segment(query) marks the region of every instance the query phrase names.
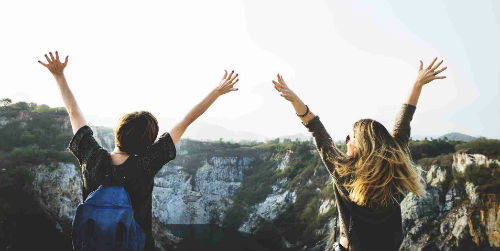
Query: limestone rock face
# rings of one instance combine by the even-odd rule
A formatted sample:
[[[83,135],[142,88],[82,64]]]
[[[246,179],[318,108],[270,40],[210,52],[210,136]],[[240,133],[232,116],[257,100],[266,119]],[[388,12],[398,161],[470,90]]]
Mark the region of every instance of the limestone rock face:
[[[484,202],[484,207],[479,210],[480,220],[480,226],[483,226],[486,234],[488,243],[493,247],[500,247],[500,196],[496,195],[489,195],[484,199],[483,204]]]
[[[248,233],[252,233],[258,226],[261,221],[266,220],[274,220],[285,207],[290,204],[295,202],[296,198],[296,194],[294,191],[282,190],[276,190],[271,194],[267,197],[265,201],[255,206],[252,210],[249,216],[247,221],[240,226],[239,231]]]
[[[325,199],[327,200],[321,201],[321,205],[319,209],[319,215],[327,213],[330,209],[331,207],[335,205],[335,201],[330,199]]]
[[[165,224],[217,224],[221,225],[227,211],[233,202],[231,198],[239,187],[243,179],[243,171],[248,168],[253,159],[247,157],[213,157],[206,162],[192,175],[185,171],[182,166],[168,164],[162,168],[155,178],[155,186],[153,192],[153,206],[154,216],[161,222]]]
[[[0,117],[0,128],[1,128],[6,125],[9,121],[8,119],[4,117]]]
[[[427,196],[419,197],[411,193],[407,195],[401,204],[403,221],[404,239],[400,250],[474,250],[492,248],[500,248],[500,229],[499,212],[500,198],[499,194],[480,194],[478,185],[468,181],[462,183],[458,181],[451,182],[455,175],[462,176],[468,168],[476,168],[479,164],[488,166],[492,163],[498,163],[498,160],[492,160],[481,154],[470,154],[458,152],[453,156],[454,160],[452,167],[455,170],[445,170],[445,168],[434,165],[430,167],[426,175],[426,186]]]
[[[94,137],[99,144],[105,149],[110,152],[114,150],[115,144],[114,132],[106,128],[101,127],[91,126],[92,129]]]
[[[67,233],[71,233],[71,224],[77,207],[81,201],[81,177],[79,174],[79,170],[74,164],[68,163],[57,163],[50,165],[41,165],[36,168],[33,183],[33,192],[40,205],[45,211],[49,215],[59,224],[60,224]]]
[[[453,158],[453,162],[452,166],[456,171],[460,173],[464,173],[467,168],[471,166],[485,165],[488,166],[493,163],[500,165],[500,161],[495,159],[488,159],[485,155],[481,154],[469,154],[465,152],[458,152],[454,154]]]
[[[291,150],[288,150],[282,160],[282,161],[279,162],[277,168],[278,170],[282,170],[283,171],[288,166],[290,162],[290,158],[293,153]]]
[[[450,172],[449,168],[441,167],[440,167],[436,165],[432,165],[426,175],[426,180],[429,185],[433,187],[436,187],[441,185],[450,180]]]

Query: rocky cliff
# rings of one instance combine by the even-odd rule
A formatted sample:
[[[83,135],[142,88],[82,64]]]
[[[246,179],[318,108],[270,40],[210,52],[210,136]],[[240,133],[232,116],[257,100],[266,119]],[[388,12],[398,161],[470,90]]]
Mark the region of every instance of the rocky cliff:
[[[425,180],[427,193],[425,197],[420,198],[410,193],[403,201],[402,205],[403,227],[406,234],[401,249],[406,250],[473,250],[495,248],[500,248],[500,195],[498,190],[488,190],[487,184],[491,182],[485,177],[473,176],[474,170],[481,169],[486,170],[485,174],[499,172],[500,162],[480,154],[468,154],[464,152],[457,152],[453,157],[454,161],[451,169],[433,164],[426,173]],[[482,179],[487,182],[481,183]]]
[[[426,197],[418,197],[410,193],[401,204],[405,237],[400,250],[447,250],[487,248],[500,248],[500,195],[494,191],[482,192],[479,184],[466,177],[467,170],[479,168],[499,169],[499,161],[488,159],[484,155],[459,152],[454,155],[454,160],[452,168],[433,165],[424,174],[427,193]],[[166,165],[156,176],[153,194],[153,210],[157,242],[165,249],[174,246],[184,237],[170,230],[169,225],[180,224],[215,224],[223,226],[229,210],[234,207],[236,193],[245,179],[245,174],[255,168],[254,164],[259,156],[254,150],[243,151],[234,156],[222,156],[218,154],[200,153],[192,155],[190,147],[197,142],[183,142],[178,147],[179,154],[176,160]],[[75,208],[80,201],[80,176],[74,164],[62,163],[49,166],[38,166],[33,182],[34,190],[40,203],[53,218],[57,220],[62,231],[68,232]],[[297,202],[297,195],[300,191],[300,186],[290,186],[291,181],[286,178],[280,178],[273,183],[270,191],[260,202],[250,206],[238,228],[242,233],[257,234],[262,226],[277,219]],[[285,170],[294,154],[289,151],[281,156],[275,156],[273,168]],[[283,248],[298,249],[310,249],[314,247],[302,245],[303,241],[283,238],[281,242]],[[335,207],[330,199],[323,199],[315,214],[320,215]],[[325,237],[330,221],[326,220],[315,231]],[[325,240],[317,242],[317,247],[324,247]],[[316,193],[330,185],[326,183]],[[303,183],[312,183],[311,178]]]
[[[222,239],[235,237],[234,232],[220,232],[220,229],[229,229],[244,236],[240,240],[250,246],[247,236],[260,245],[247,250],[325,250],[328,234],[332,229],[336,214],[331,183],[312,142],[287,141],[283,142],[276,141],[245,145],[221,142],[206,142],[183,140],[177,145],[177,157],[162,168],[155,178],[155,186],[153,192],[153,228],[157,244],[162,250],[174,249],[188,250],[194,235],[199,235],[216,242]],[[409,193],[401,204],[403,221],[404,239],[400,250],[500,250],[500,163],[493,153],[484,154],[465,151],[452,152],[447,162],[424,162],[433,164],[422,166],[427,195],[421,198]],[[67,236],[71,234],[71,223],[76,206],[81,202],[81,176],[79,168],[69,154],[64,152],[71,135],[68,121],[63,111],[51,109],[48,114],[39,114],[39,107],[30,112],[13,110],[0,116],[0,158],[2,182],[19,182],[9,177],[20,177],[24,188],[33,198],[59,231]],[[104,148],[112,150],[114,146],[112,130],[94,127],[95,136]],[[5,236],[5,229],[0,225],[0,237]]]

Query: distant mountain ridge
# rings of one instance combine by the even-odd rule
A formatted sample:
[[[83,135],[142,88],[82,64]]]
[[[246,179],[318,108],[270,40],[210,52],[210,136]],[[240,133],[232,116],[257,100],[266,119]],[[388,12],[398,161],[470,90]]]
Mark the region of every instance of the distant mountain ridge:
[[[476,137],[461,133],[457,132],[451,132],[441,135],[433,135],[415,134],[411,134],[411,139],[416,140],[424,140],[427,138],[428,140],[437,139],[444,139],[445,137],[449,140],[454,141],[461,141],[468,142],[476,139],[479,137]]]
[[[451,132],[453,133],[448,133],[440,137],[441,138],[445,138],[445,136],[448,140],[459,141],[463,141],[468,142],[477,139],[477,138],[472,136],[457,132]]]

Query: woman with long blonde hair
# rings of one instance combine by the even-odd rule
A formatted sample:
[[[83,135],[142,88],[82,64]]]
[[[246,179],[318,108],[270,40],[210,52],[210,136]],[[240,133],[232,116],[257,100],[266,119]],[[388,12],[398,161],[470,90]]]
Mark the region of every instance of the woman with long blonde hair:
[[[410,124],[423,86],[436,79],[444,79],[446,76],[436,76],[448,67],[438,68],[443,61],[435,65],[436,57],[428,67],[424,68],[421,60],[417,78],[407,99],[397,116],[392,136],[381,123],[371,119],[362,119],[355,122],[351,133],[346,137],[347,153],[341,152],[336,146],[321,122],[286,84],[282,77],[278,74],[277,81],[272,81],[276,90],[287,100],[291,102],[297,114],[314,137],[317,149],[333,181],[335,198],[339,215],[338,219],[340,228],[340,243],[334,243],[336,238],[333,229],[327,244],[327,250],[398,250],[402,240],[402,223],[400,203],[408,191],[420,196],[425,194],[419,170],[412,162],[408,145],[410,134]]]

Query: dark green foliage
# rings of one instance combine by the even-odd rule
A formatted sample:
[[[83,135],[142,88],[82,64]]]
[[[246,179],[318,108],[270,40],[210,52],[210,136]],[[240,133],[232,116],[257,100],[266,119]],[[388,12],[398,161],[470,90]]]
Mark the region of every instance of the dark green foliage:
[[[421,140],[413,141],[413,140],[409,142],[409,146],[412,158],[415,162],[423,158],[431,158],[443,154],[453,153],[455,150],[455,145],[461,143],[456,141],[450,141],[442,139],[434,139],[430,140]]]
[[[14,169],[14,173],[13,177],[14,183],[15,184],[20,187],[24,186],[26,184],[31,184],[34,178],[34,176],[31,169],[30,169],[26,167],[19,167]]]
[[[292,151],[291,158],[288,166],[283,171],[279,170],[275,173],[278,178],[287,178],[289,181],[289,186],[291,190],[302,189],[299,187],[309,182],[313,184],[318,184],[315,179],[321,178],[320,184],[327,177],[327,172],[323,165],[320,157],[316,150],[315,146],[310,142],[304,141],[300,142],[299,141],[284,145],[287,147],[279,150],[282,156],[287,151]]]
[[[69,162],[74,160],[66,149],[73,134],[69,126],[69,120],[66,111],[62,108],[51,108],[46,105],[37,105],[33,103],[20,102],[3,106],[0,110],[0,117],[4,121],[4,125],[0,127],[0,153],[0,165],[7,167],[13,164],[18,165],[22,163],[38,164],[58,161]]]
[[[288,240],[304,239],[304,243],[311,244],[326,236],[316,234],[315,231],[326,223],[335,211],[331,210],[325,215],[319,215],[320,199],[332,199],[334,194],[321,194],[323,190],[327,191],[326,186],[332,186],[328,181],[329,176],[324,167],[313,143],[306,141],[287,141],[280,144],[277,140],[266,143],[255,146],[254,149],[261,150],[259,162],[254,163],[253,168],[249,169],[241,186],[235,194],[233,208],[229,210],[225,219],[225,225],[229,227],[239,227],[247,217],[251,207],[260,203],[272,192],[272,185],[276,183],[277,179],[288,179],[286,190],[296,191],[296,202],[279,215],[277,219],[271,222],[261,222],[255,233],[257,239],[261,241],[272,245],[276,250],[281,249],[282,236]],[[277,168],[278,164],[288,153],[291,158],[286,168],[282,171]]]
[[[484,165],[472,166],[467,167],[463,176],[465,180],[471,182],[479,187],[481,193],[499,193],[500,189],[500,168],[497,164],[493,163],[488,166]]]
[[[453,157],[454,153],[450,153],[446,154],[442,154],[434,157],[427,158],[423,158],[417,161],[417,163],[424,167],[429,167],[434,164],[438,165],[438,166],[451,168],[453,163]]]
[[[283,249],[282,244],[282,238],[293,242],[299,240],[300,245],[312,245],[326,236],[326,233],[319,234],[315,231],[325,225],[336,212],[334,207],[324,215],[319,215],[319,208],[321,205],[321,200],[330,199],[334,199],[333,190],[326,187],[331,187],[331,183],[327,182],[330,178],[312,142],[287,141],[280,144],[276,142],[271,142],[257,147],[260,149],[265,149],[273,154],[269,158],[278,161],[282,161],[284,156],[291,152],[289,164],[283,171],[279,170],[273,171],[276,169],[278,162],[274,163],[267,168],[274,172],[270,174],[277,179],[282,179],[286,178],[288,180],[286,189],[290,191],[295,191],[296,195],[296,202],[284,210],[275,220],[261,222],[255,233],[257,239],[270,245],[276,250]],[[237,191],[242,198],[250,197],[252,188],[259,187],[256,183],[263,181],[265,176],[254,181],[248,180],[249,176],[245,176],[245,181],[249,189],[245,193],[243,189]],[[244,217],[249,213],[240,205],[233,208],[228,214],[226,219],[230,219],[235,216]],[[264,200],[268,193],[263,192],[261,197],[250,202],[248,206],[254,205]],[[234,226],[239,226],[242,222],[235,222]],[[271,188],[272,183],[269,183],[267,187]]]
[[[252,206],[264,201],[268,195],[272,192],[272,186],[275,181],[274,171],[275,163],[272,161],[267,161],[258,159],[252,163],[252,168],[245,170],[245,178],[240,187],[236,192],[234,196],[234,205],[227,213],[225,220],[224,225],[230,228],[237,228],[245,221]]]
[[[270,244],[276,250],[282,248],[282,242],[281,237],[291,242],[295,241],[297,245],[302,246],[304,245],[311,246],[326,237],[327,233],[317,233],[316,231],[326,224],[337,212],[334,206],[326,213],[322,215],[318,214],[320,205],[319,194],[315,189],[308,187],[303,190],[300,190],[295,204],[290,206],[272,222],[267,221],[261,224],[255,234],[257,239]]]
[[[489,158],[491,158],[500,159],[500,140],[493,139],[489,139],[482,137],[475,140],[468,142],[458,144],[455,146],[455,150],[457,151],[461,150],[465,150],[469,153],[478,153],[483,154]]]

